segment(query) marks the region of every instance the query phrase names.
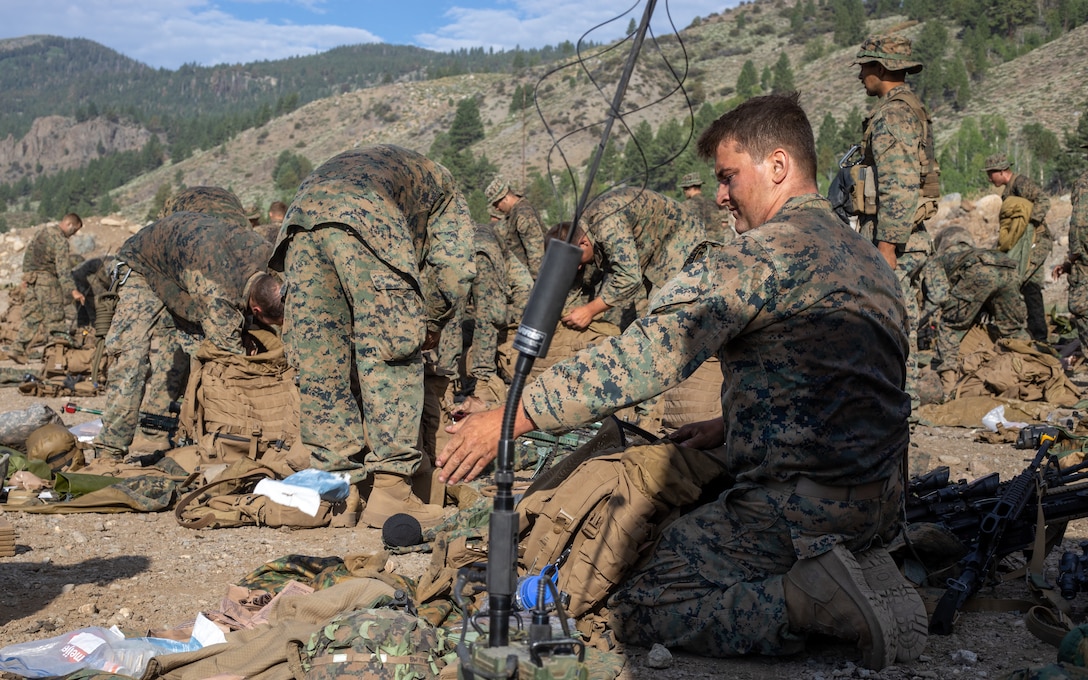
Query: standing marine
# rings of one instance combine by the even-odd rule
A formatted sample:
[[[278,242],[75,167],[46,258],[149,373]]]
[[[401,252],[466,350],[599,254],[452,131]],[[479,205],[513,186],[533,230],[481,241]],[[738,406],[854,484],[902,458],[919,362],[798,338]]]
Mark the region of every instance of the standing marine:
[[[448,169],[414,151],[391,145],[377,145],[344,152],[326,161],[305,179],[286,213],[269,266],[285,273],[289,284],[284,313],[285,352],[297,366],[300,380],[302,444],[309,450],[313,468],[348,472],[355,483],[373,477],[373,485],[361,521],[378,528],[393,514],[409,513],[426,526],[440,521],[442,508],[424,502],[412,492],[411,481],[423,466],[418,440],[424,397],[424,350],[437,347],[443,327],[450,321],[474,279],[474,227],[464,198]]]
[[[917,332],[921,314],[919,278],[926,260],[932,253],[932,240],[923,222],[936,214],[939,195],[939,177],[929,111],[905,81],[907,75],[920,72],[924,65],[913,58],[911,40],[897,35],[880,35],[866,38],[852,63],[860,66],[859,79],[868,95],[880,98],[875,109],[865,121],[862,146],[863,163],[871,169],[875,190],[875,204],[867,206],[859,217],[859,232],[872,241],[895,272],[904,295],[907,314],[909,345],[906,386],[913,407],[918,406]]]

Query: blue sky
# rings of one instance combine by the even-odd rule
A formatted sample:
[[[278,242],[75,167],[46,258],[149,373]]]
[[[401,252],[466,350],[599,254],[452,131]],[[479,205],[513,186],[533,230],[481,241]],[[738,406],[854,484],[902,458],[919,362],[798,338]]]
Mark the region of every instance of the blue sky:
[[[320,52],[340,45],[373,42],[414,45],[439,51],[480,46],[498,49],[541,46],[576,39],[587,29],[631,9],[627,15],[590,37],[602,43],[622,35],[630,19],[640,20],[646,0],[457,0],[453,3],[430,0],[135,0],[0,0],[0,39],[41,34],[88,38],[154,67],[176,68],[185,63],[208,65],[277,59]],[[737,0],[658,0],[653,26],[659,35],[669,31],[666,7],[678,29],[686,27],[695,19],[737,5]]]

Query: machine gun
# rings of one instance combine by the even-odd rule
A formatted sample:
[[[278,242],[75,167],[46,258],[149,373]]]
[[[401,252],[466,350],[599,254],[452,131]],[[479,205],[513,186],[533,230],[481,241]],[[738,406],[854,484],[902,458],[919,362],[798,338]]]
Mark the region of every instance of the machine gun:
[[[1043,434],[1038,451],[1029,465],[1012,480],[1001,482],[996,472],[973,481],[949,482],[949,469],[943,466],[910,481],[906,503],[907,524],[930,523],[938,525],[956,537],[969,551],[959,562],[959,576],[948,580],[946,590],[931,617],[931,632],[948,635],[952,629],[952,619],[967,599],[980,589],[1002,559],[1016,553],[1035,550],[1040,522],[1038,513],[1041,507],[1045,550],[1060,542],[1069,521],[1088,516],[1088,462],[1062,470],[1048,453],[1054,437]]]

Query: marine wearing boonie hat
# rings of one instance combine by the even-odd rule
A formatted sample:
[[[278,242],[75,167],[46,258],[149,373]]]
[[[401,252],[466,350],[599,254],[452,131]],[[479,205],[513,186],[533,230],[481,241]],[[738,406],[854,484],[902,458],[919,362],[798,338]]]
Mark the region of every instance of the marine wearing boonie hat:
[[[994,154],[986,158],[983,172],[1000,171],[1006,170],[1011,167],[1006,154],[1002,153]]]
[[[509,184],[502,176],[496,176],[488,186],[485,192],[487,199],[489,205],[493,206],[501,200],[511,189]]]
[[[704,183],[699,173],[688,173],[683,175],[679,185],[682,190],[690,187],[700,186]]]
[[[863,42],[852,63],[858,65],[873,62],[879,63],[890,71],[898,71],[902,70],[912,74],[920,72],[923,68],[923,63],[912,59],[912,45],[909,39],[899,36],[874,35],[869,37]]]

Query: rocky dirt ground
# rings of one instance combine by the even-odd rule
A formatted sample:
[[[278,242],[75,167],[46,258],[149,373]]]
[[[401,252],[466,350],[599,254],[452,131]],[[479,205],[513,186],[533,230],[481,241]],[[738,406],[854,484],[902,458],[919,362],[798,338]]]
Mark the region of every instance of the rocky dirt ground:
[[[18,554],[0,560],[0,646],[41,639],[86,626],[118,626],[133,632],[172,626],[192,619],[198,612],[215,608],[228,585],[268,561],[290,553],[324,556],[376,551],[381,548],[379,532],[365,527],[301,530],[254,528],[195,531],[179,527],[171,513],[39,515],[4,509],[2,516],[15,524]],[[814,642],[805,654],[783,659],[760,658],[717,660],[677,653],[667,669],[651,669],[646,664],[647,649],[630,648],[622,678],[688,679],[693,678],[877,678],[885,680],[916,678],[999,678],[1010,670],[1053,661],[1056,650],[1035,639],[1026,629],[1019,613],[964,613],[950,636],[931,636],[925,655],[915,663],[872,672],[854,666],[856,656],[850,646]],[[971,479],[996,470],[1004,480],[1023,468],[1028,452],[1007,445],[976,442],[974,429],[918,426],[911,447],[912,472],[917,473],[942,464],[952,468],[952,479]],[[418,576],[428,563],[429,555],[392,556],[390,568],[409,577]],[[1070,524],[1062,549],[1073,550],[1088,537],[1088,519]],[[3,411],[23,409],[32,402],[12,388],[2,388],[0,396]],[[1024,584],[1013,582],[998,589],[1003,596],[1026,595]],[[1048,560],[1048,577],[1056,578],[1059,549]],[[79,413],[63,417],[68,426],[94,416]],[[66,399],[40,399],[60,414]],[[88,408],[102,407],[102,397],[80,401]],[[1088,609],[1088,596],[1081,596],[1078,609]]]

